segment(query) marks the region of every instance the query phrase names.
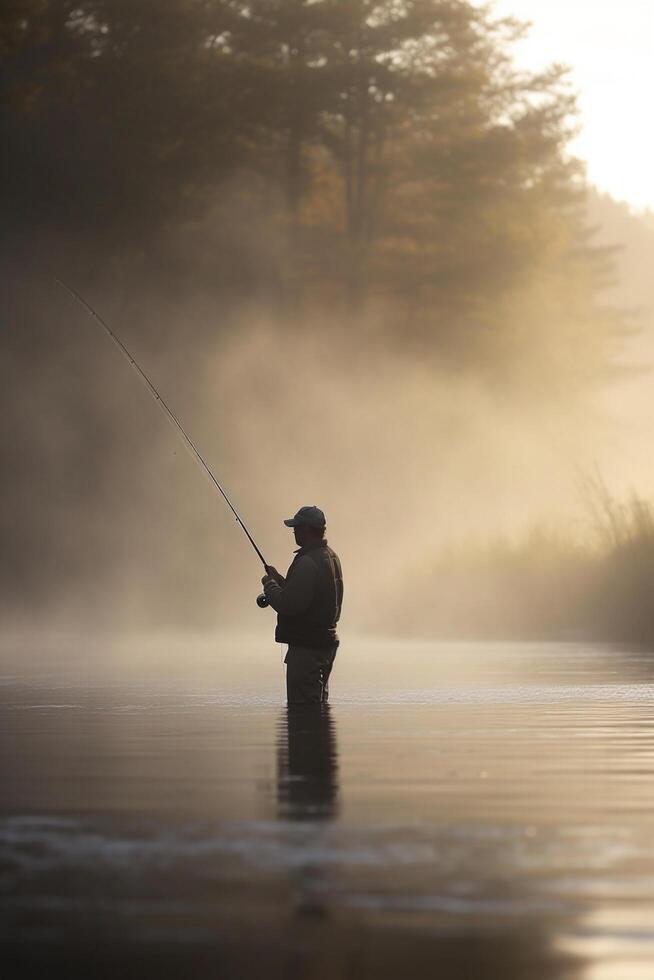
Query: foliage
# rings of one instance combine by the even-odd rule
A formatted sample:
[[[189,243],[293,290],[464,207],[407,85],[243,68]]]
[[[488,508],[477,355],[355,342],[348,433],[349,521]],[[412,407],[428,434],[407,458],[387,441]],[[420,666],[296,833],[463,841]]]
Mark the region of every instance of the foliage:
[[[601,295],[611,270],[606,252],[593,246],[583,215],[583,173],[565,149],[575,124],[575,104],[562,66],[535,75],[515,70],[510,46],[524,28],[466,0],[152,0],[13,0],[0,13],[0,43],[3,54],[5,181],[0,192],[7,223],[4,238],[33,241],[46,232],[82,242],[89,264],[111,262],[126,250],[161,258],[161,245],[188,227],[224,222],[223,251],[241,255],[242,270],[234,270],[246,293],[302,317],[326,304],[362,327],[366,310],[384,323],[388,343],[400,336],[420,351],[489,372],[502,381],[522,376],[560,394],[575,384],[594,383],[609,366],[621,320]],[[238,248],[245,234],[251,236],[249,249]],[[121,274],[129,281],[129,267],[122,258]],[[190,290],[195,276],[183,270]]]
[[[635,495],[624,501],[615,500],[599,475],[593,475],[585,482],[584,493],[589,518],[585,534],[567,534],[536,526],[523,536],[512,539],[497,537],[486,542],[452,545],[436,557],[419,562],[406,576],[403,607],[413,613],[408,621],[391,601],[387,606],[387,627],[397,630],[438,635],[567,639],[591,638],[654,645],[654,613],[651,601],[651,584],[654,577],[654,510],[651,504]]]

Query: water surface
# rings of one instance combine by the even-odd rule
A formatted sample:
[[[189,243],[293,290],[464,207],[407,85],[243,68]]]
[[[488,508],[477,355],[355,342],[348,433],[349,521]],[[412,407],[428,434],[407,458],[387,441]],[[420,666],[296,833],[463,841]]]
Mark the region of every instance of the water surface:
[[[142,637],[110,642],[86,637],[18,637],[5,642],[2,677],[0,852],[1,935],[18,977],[62,967],[69,976],[140,976],[371,978],[406,976],[503,980],[651,980],[654,976],[654,855],[652,774],[654,757],[654,659],[647,652],[577,644],[350,642],[339,651],[329,710],[285,710],[279,648],[247,639]]]

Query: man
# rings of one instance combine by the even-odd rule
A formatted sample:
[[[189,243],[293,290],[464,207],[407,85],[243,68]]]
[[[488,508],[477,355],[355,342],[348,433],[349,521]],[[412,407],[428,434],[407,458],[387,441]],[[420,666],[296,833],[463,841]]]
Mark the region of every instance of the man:
[[[287,699],[289,704],[319,704],[328,700],[328,680],[339,643],[335,628],[340,616],[343,594],[343,580],[339,558],[328,545],[324,536],[326,523],[324,512],[315,506],[304,506],[292,517],[283,523],[294,530],[295,541],[299,546],[285,579],[273,566],[268,566],[262,581],[269,603],[278,614],[275,640],[289,645],[285,660],[286,666]]]

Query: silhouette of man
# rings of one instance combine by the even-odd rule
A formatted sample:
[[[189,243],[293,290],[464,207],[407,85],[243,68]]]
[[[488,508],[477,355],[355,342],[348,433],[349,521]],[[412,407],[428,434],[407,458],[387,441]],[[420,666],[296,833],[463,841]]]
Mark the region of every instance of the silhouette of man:
[[[284,521],[285,525],[292,528],[298,548],[285,578],[273,566],[267,566],[262,582],[270,605],[278,614],[275,640],[289,645],[285,660],[287,666],[286,679],[288,705],[325,703],[328,699],[328,682],[339,642],[335,627],[340,617],[343,595],[343,582],[340,561],[325,539],[325,515],[317,506],[304,506],[291,518]]]
[[[278,815],[286,819],[301,821],[331,820],[337,815],[339,786],[338,775],[338,753],[335,722],[330,713],[330,704],[316,705],[291,705],[284,709],[278,725],[277,760],[277,793]]]

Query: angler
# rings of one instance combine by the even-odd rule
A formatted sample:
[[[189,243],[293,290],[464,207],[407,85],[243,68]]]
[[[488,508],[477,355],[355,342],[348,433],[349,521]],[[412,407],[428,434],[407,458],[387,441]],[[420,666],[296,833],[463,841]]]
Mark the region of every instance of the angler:
[[[299,546],[285,578],[273,566],[267,566],[262,582],[267,602],[278,614],[275,640],[289,645],[285,659],[288,705],[327,703],[329,694],[328,683],[339,644],[336,628],[341,612],[343,596],[343,580],[340,560],[325,540],[326,520],[323,511],[315,506],[303,506],[293,517],[284,521],[285,525],[293,529],[295,542]]]
[[[325,515],[318,507],[302,507],[293,518],[283,521],[287,526],[293,528],[298,550],[285,578],[267,562],[224,488],[176,415],[164,399],[152,381],[108,323],[70,286],[57,277],[56,282],[95,319],[129,363],[228,506],[267,573],[262,580],[265,592],[256,599],[262,609],[269,604],[279,613],[275,639],[289,645],[285,661],[287,665],[287,691],[289,704],[321,703],[328,701],[328,680],[339,644],[336,629],[342,605],[343,585],[340,561],[325,540]]]

